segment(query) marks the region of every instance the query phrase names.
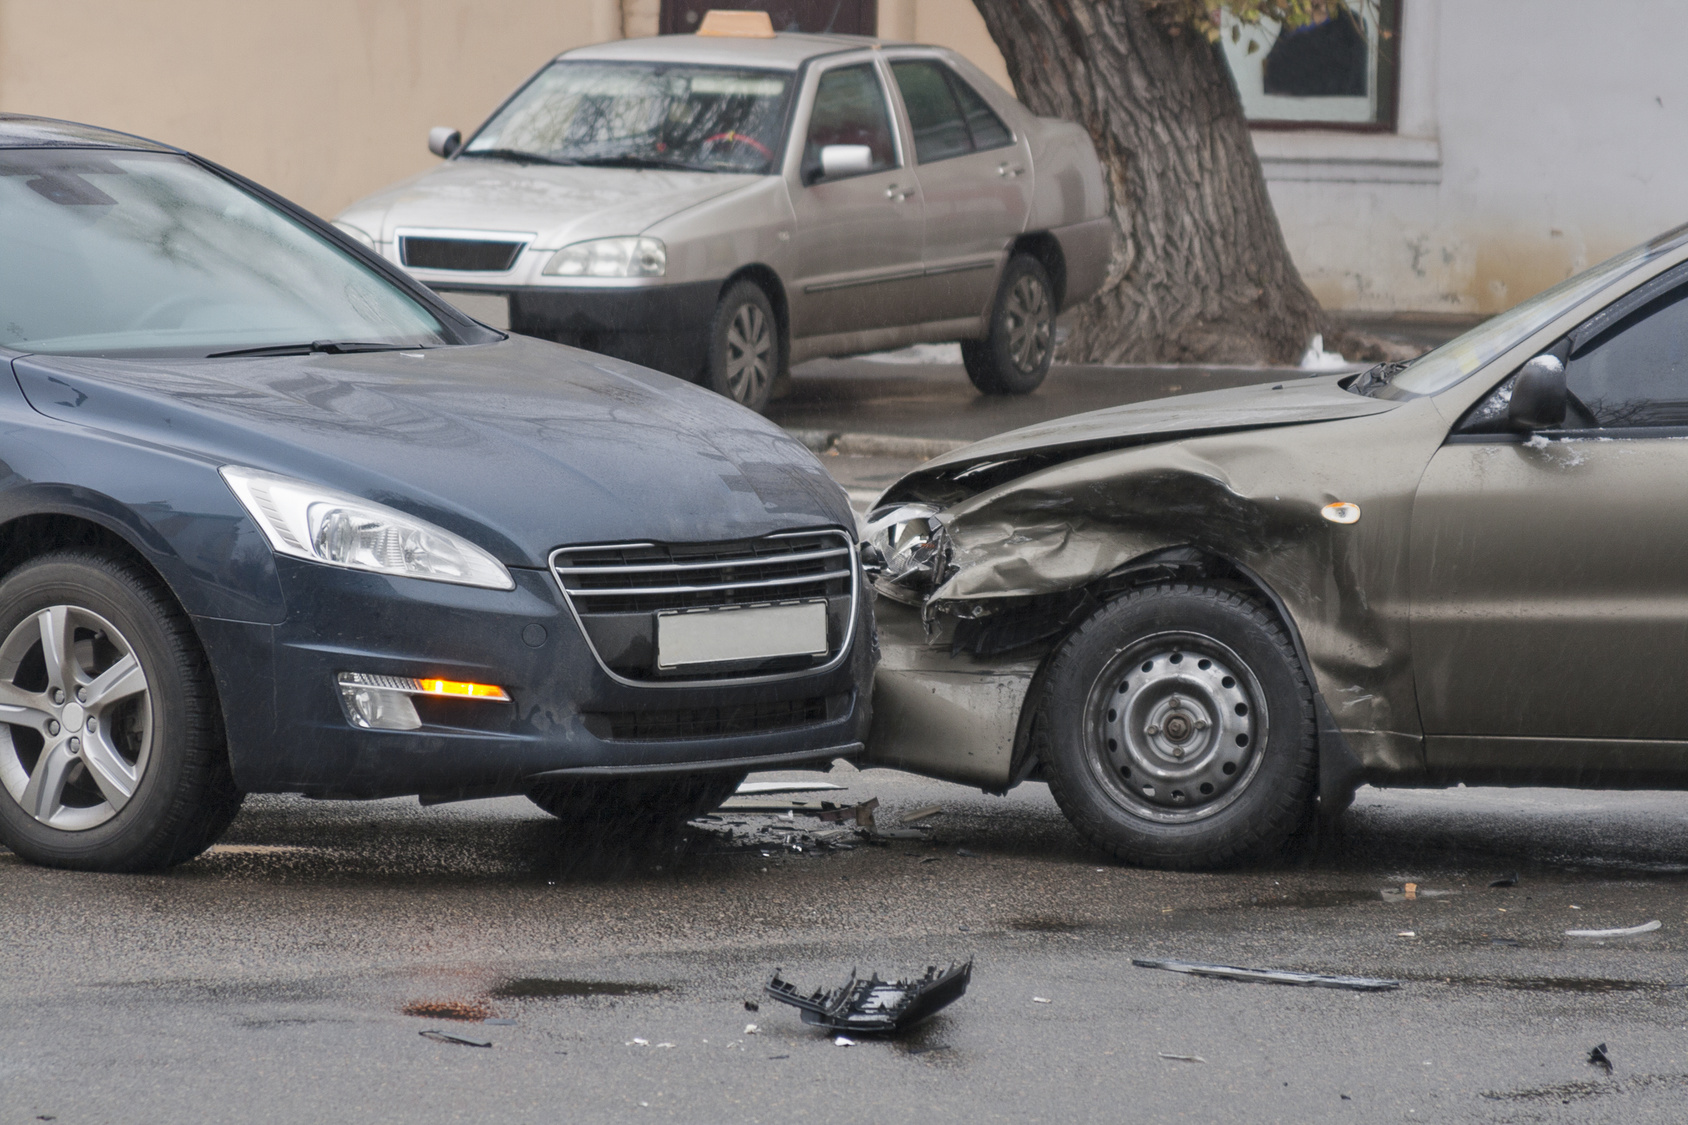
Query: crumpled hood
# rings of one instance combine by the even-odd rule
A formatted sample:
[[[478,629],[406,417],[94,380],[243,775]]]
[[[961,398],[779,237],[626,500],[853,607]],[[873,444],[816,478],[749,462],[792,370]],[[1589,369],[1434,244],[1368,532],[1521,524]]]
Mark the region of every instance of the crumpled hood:
[[[534,249],[553,249],[588,238],[638,234],[670,215],[763,179],[758,175],[521,164],[502,160],[465,158],[453,160],[353,204],[339,216],[389,244],[397,227],[535,232]]]
[[[854,524],[846,496],[807,449],[764,418],[698,386],[612,359],[522,337],[496,343],[402,352],[264,358],[125,360],[31,356],[12,364],[31,406],[50,417],[189,454],[214,464],[239,464],[320,482],[421,516],[471,539],[510,565],[540,567],[557,545],[635,540],[700,541],[746,538],[794,528]]]

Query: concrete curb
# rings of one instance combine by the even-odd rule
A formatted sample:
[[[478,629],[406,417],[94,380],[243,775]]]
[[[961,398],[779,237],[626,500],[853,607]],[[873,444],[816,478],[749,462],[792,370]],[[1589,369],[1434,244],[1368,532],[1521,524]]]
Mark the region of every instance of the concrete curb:
[[[841,455],[893,457],[927,460],[972,443],[960,440],[908,437],[893,435],[862,433],[849,433],[807,429],[791,429],[787,432],[818,454],[835,453]]]

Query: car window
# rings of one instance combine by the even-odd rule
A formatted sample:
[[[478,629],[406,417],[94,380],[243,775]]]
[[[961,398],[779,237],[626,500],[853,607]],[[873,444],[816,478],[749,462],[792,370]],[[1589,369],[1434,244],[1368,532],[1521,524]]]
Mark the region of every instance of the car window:
[[[776,71],[647,63],[560,61],[540,73],[475,134],[461,152],[467,158],[533,158],[554,163],[646,167],[672,167],[698,171],[766,173],[773,168],[780,142],[791,75]]]
[[[1012,132],[974,89],[963,79],[952,70],[944,68],[950,79],[969,127],[975,149],[981,151],[1007,146],[1013,143]]]
[[[897,167],[894,139],[885,95],[870,63],[828,70],[820,78],[808,129],[803,164],[806,172],[820,169],[820,150],[829,145],[865,145],[872,151],[873,163],[870,172]]]
[[[968,128],[950,85],[938,64],[923,60],[892,63],[892,70],[910,120],[917,160],[924,165],[972,152],[973,148]]]
[[[1678,286],[1659,295],[1580,345],[1571,354],[1566,369],[1567,389],[1583,404],[1601,428],[1688,426],[1688,286]]]
[[[240,187],[178,154],[90,149],[0,150],[0,346],[27,352],[54,354],[195,354],[320,341],[423,346],[447,343],[444,327],[426,307],[352,253]]]

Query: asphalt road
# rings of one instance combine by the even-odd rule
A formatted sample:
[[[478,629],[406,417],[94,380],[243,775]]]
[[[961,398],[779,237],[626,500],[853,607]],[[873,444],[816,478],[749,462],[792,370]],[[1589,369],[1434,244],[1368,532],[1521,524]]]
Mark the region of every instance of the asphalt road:
[[[898,774],[839,767],[824,778],[849,787],[834,800],[879,797],[881,826],[919,805],[942,804],[929,838],[822,852],[781,848],[777,828],[817,829],[814,819],[745,813],[674,842],[577,840],[519,798],[421,810],[413,802],[329,803],[254,797],[219,848],[167,876],[112,877],[37,870],[0,854],[0,1122],[565,1121],[795,1122],[1076,1121],[1679,1122],[1688,1099],[1688,795],[1363,791],[1341,834],[1294,861],[1240,872],[1172,875],[1106,864],[1079,843],[1040,784],[997,798]],[[969,994],[908,1038],[840,1047],[759,992],[776,967],[804,988],[838,985],[851,969],[908,974],[973,956],[978,962]],[[1205,980],[1131,966],[1133,956],[1400,978],[1400,990],[1378,994]],[[1600,944],[1565,937],[1565,929],[1626,925],[1662,921],[1654,934]],[[435,1028],[491,1040],[482,1050],[423,1038]],[[1603,1041],[1615,1067],[1610,1076],[1584,1059]],[[443,1018],[440,1013],[514,1020],[500,1025]],[[1518,886],[1491,890],[1490,880],[1515,871]]]

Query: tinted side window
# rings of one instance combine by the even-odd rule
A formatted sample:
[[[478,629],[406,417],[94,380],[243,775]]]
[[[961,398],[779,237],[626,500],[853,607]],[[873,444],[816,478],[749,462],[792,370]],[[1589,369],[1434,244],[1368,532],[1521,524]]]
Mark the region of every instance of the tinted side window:
[[[893,63],[892,70],[910,119],[917,159],[923,165],[972,152],[968,128],[942,69],[938,64],[924,60]]]
[[[1567,387],[1594,417],[1600,427],[1688,426],[1688,285],[1662,294],[1576,349],[1567,366]]]
[[[895,146],[890,118],[884,94],[870,64],[832,69],[821,76],[810,120],[803,161],[805,170],[820,168],[820,149],[829,145],[865,145],[872,150],[874,163],[871,172],[896,167]]]
[[[1012,132],[973,88],[952,71],[949,74],[971,133],[976,150],[985,150],[1007,146],[1013,143]]]

